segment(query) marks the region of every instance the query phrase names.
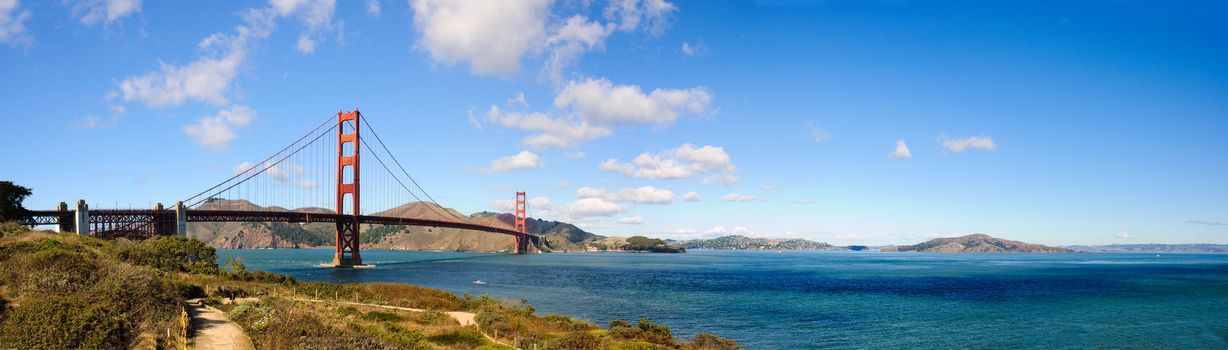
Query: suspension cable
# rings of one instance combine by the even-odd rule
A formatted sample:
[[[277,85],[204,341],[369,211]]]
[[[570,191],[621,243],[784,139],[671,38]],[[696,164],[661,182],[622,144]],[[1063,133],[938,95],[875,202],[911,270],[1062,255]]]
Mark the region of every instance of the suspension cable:
[[[330,117],[312,130],[305,134],[301,137],[259,163],[253,165],[247,169],[245,169],[226,180],[195,195],[183,200],[183,202],[188,202],[217,188],[233,180],[267,162],[303,140],[314,133],[329,122],[334,119],[334,117]]]
[[[377,141],[397,166],[410,180],[430,201],[432,203],[441,208],[445,208],[440,204],[426,191],[425,191],[407,171],[399,161],[386,146],[375,130],[360,112],[359,118],[367,128],[375,137]],[[465,221],[468,220],[446,210],[452,217]],[[407,187],[406,190],[413,194]],[[415,198],[422,199],[414,195]],[[372,149],[373,155],[375,153]]]
[[[363,146],[367,148],[380,165],[386,170],[387,174],[391,175],[396,182],[412,196],[420,202],[424,202],[397,177],[391,171],[374,150],[360,137],[359,139]],[[461,218],[445,210],[444,211],[452,215],[446,215],[438,211],[433,207],[427,204],[427,208],[442,218],[446,219],[450,216],[462,220],[462,222],[467,220]],[[435,206],[438,206],[437,202]],[[442,205],[440,208],[443,209]]]
[[[337,125],[334,125],[318,135],[310,141],[297,148],[292,152],[279,159],[275,162],[244,178],[238,182],[217,192],[218,193],[227,191],[236,186],[245,182],[253,177],[257,176],[278,165],[283,161],[297,153],[306,147],[314,143],[337,127]],[[196,201],[187,207],[193,207],[210,198],[206,197]]]

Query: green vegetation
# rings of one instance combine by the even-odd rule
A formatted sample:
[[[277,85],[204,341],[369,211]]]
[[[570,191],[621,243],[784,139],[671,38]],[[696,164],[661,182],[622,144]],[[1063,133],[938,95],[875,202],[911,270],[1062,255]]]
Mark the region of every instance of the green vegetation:
[[[623,248],[624,250],[633,251],[646,251],[662,253],[682,253],[686,251],[685,249],[679,246],[671,246],[662,240],[640,236],[633,236],[628,238],[627,239],[627,243]]]
[[[177,334],[183,331],[178,321],[188,298],[198,298],[228,313],[229,318],[240,325],[257,349],[511,349],[510,345],[523,349],[737,349],[735,342],[706,334],[697,335],[690,344],[674,338],[668,327],[643,320],[634,325],[624,321],[613,322],[608,330],[589,322],[558,315],[537,315],[534,308],[521,301],[495,299],[488,296],[460,296],[439,290],[403,284],[381,283],[358,284],[302,283],[282,274],[247,270],[241,259],[229,259],[219,268],[215,251],[199,241],[187,238],[163,237],[137,242],[124,240],[108,241],[0,225],[6,234],[0,241],[0,348],[173,348],[181,344]],[[446,312],[471,312],[476,325],[463,326]]]
[[[407,227],[403,225],[379,225],[364,231],[360,237],[360,243],[367,244],[372,244],[377,243],[387,236],[399,231],[403,230]]]
[[[15,221],[20,221],[26,219],[28,215],[27,211],[22,205],[23,200],[32,194],[31,189],[15,184],[10,181],[0,181],[0,222]]]
[[[300,226],[277,222],[271,222],[268,226],[272,235],[287,241],[314,246],[320,246],[331,242],[331,238],[327,239],[316,232],[310,231]]]

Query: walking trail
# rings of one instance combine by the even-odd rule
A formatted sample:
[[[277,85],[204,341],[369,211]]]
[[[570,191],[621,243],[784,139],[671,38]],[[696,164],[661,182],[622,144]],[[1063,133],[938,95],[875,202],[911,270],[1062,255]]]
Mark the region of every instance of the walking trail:
[[[251,342],[238,325],[230,321],[222,311],[204,304],[198,300],[190,301],[191,323],[195,333],[192,339],[193,349],[227,349],[248,350],[252,349]]]
[[[472,325],[479,328],[479,333],[489,340],[498,344],[508,346],[520,350],[514,346],[501,342],[480,330],[480,326],[474,320],[476,314],[468,312],[456,311],[450,311],[445,313],[458,322],[462,326],[467,326]],[[351,305],[389,309],[414,312],[424,312],[429,310],[421,309],[374,304],[340,301],[328,301],[312,299],[290,298],[293,300],[320,303],[329,302],[346,305]]]

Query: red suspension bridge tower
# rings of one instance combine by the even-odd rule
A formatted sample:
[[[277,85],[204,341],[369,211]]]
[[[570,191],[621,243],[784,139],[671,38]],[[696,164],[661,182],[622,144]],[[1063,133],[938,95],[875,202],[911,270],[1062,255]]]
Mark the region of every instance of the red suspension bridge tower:
[[[340,267],[362,266],[362,262],[359,245],[360,215],[359,181],[360,177],[359,136],[359,112],[356,108],[353,112],[346,113],[338,112],[338,148],[336,199],[336,212],[338,216],[336,223],[335,239],[336,245],[333,266]]]
[[[527,204],[525,192],[516,192],[515,228],[518,233],[515,237],[516,241],[515,252],[517,254],[524,254],[528,253],[528,240],[526,235],[527,231],[526,227],[527,211]]]

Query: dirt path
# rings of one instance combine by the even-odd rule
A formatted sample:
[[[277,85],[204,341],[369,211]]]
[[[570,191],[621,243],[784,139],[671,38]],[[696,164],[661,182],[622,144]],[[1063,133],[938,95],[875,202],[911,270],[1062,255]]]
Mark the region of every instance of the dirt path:
[[[206,305],[197,300],[190,303],[191,324],[195,332],[192,338],[193,349],[231,349],[248,350],[252,349],[250,341],[239,326],[228,319],[222,311]]]
[[[515,346],[501,342],[480,330],[480,326],[474,320],[476,314],[468,312],[456,311],[450,311],[445,313],[455,320],[462,326],[467,326],[472,325],[478,328],[479,332],[490,341],[517,349]],[[421,309],[383,305],[362,303],[344,301],[332,301],[330,302],[346,305],[352,305],[390,309],[414,312],[424,312],[428,310]],[[328,301],[312,299],[292,298],[292,300],[307,302],[323,303]]]

